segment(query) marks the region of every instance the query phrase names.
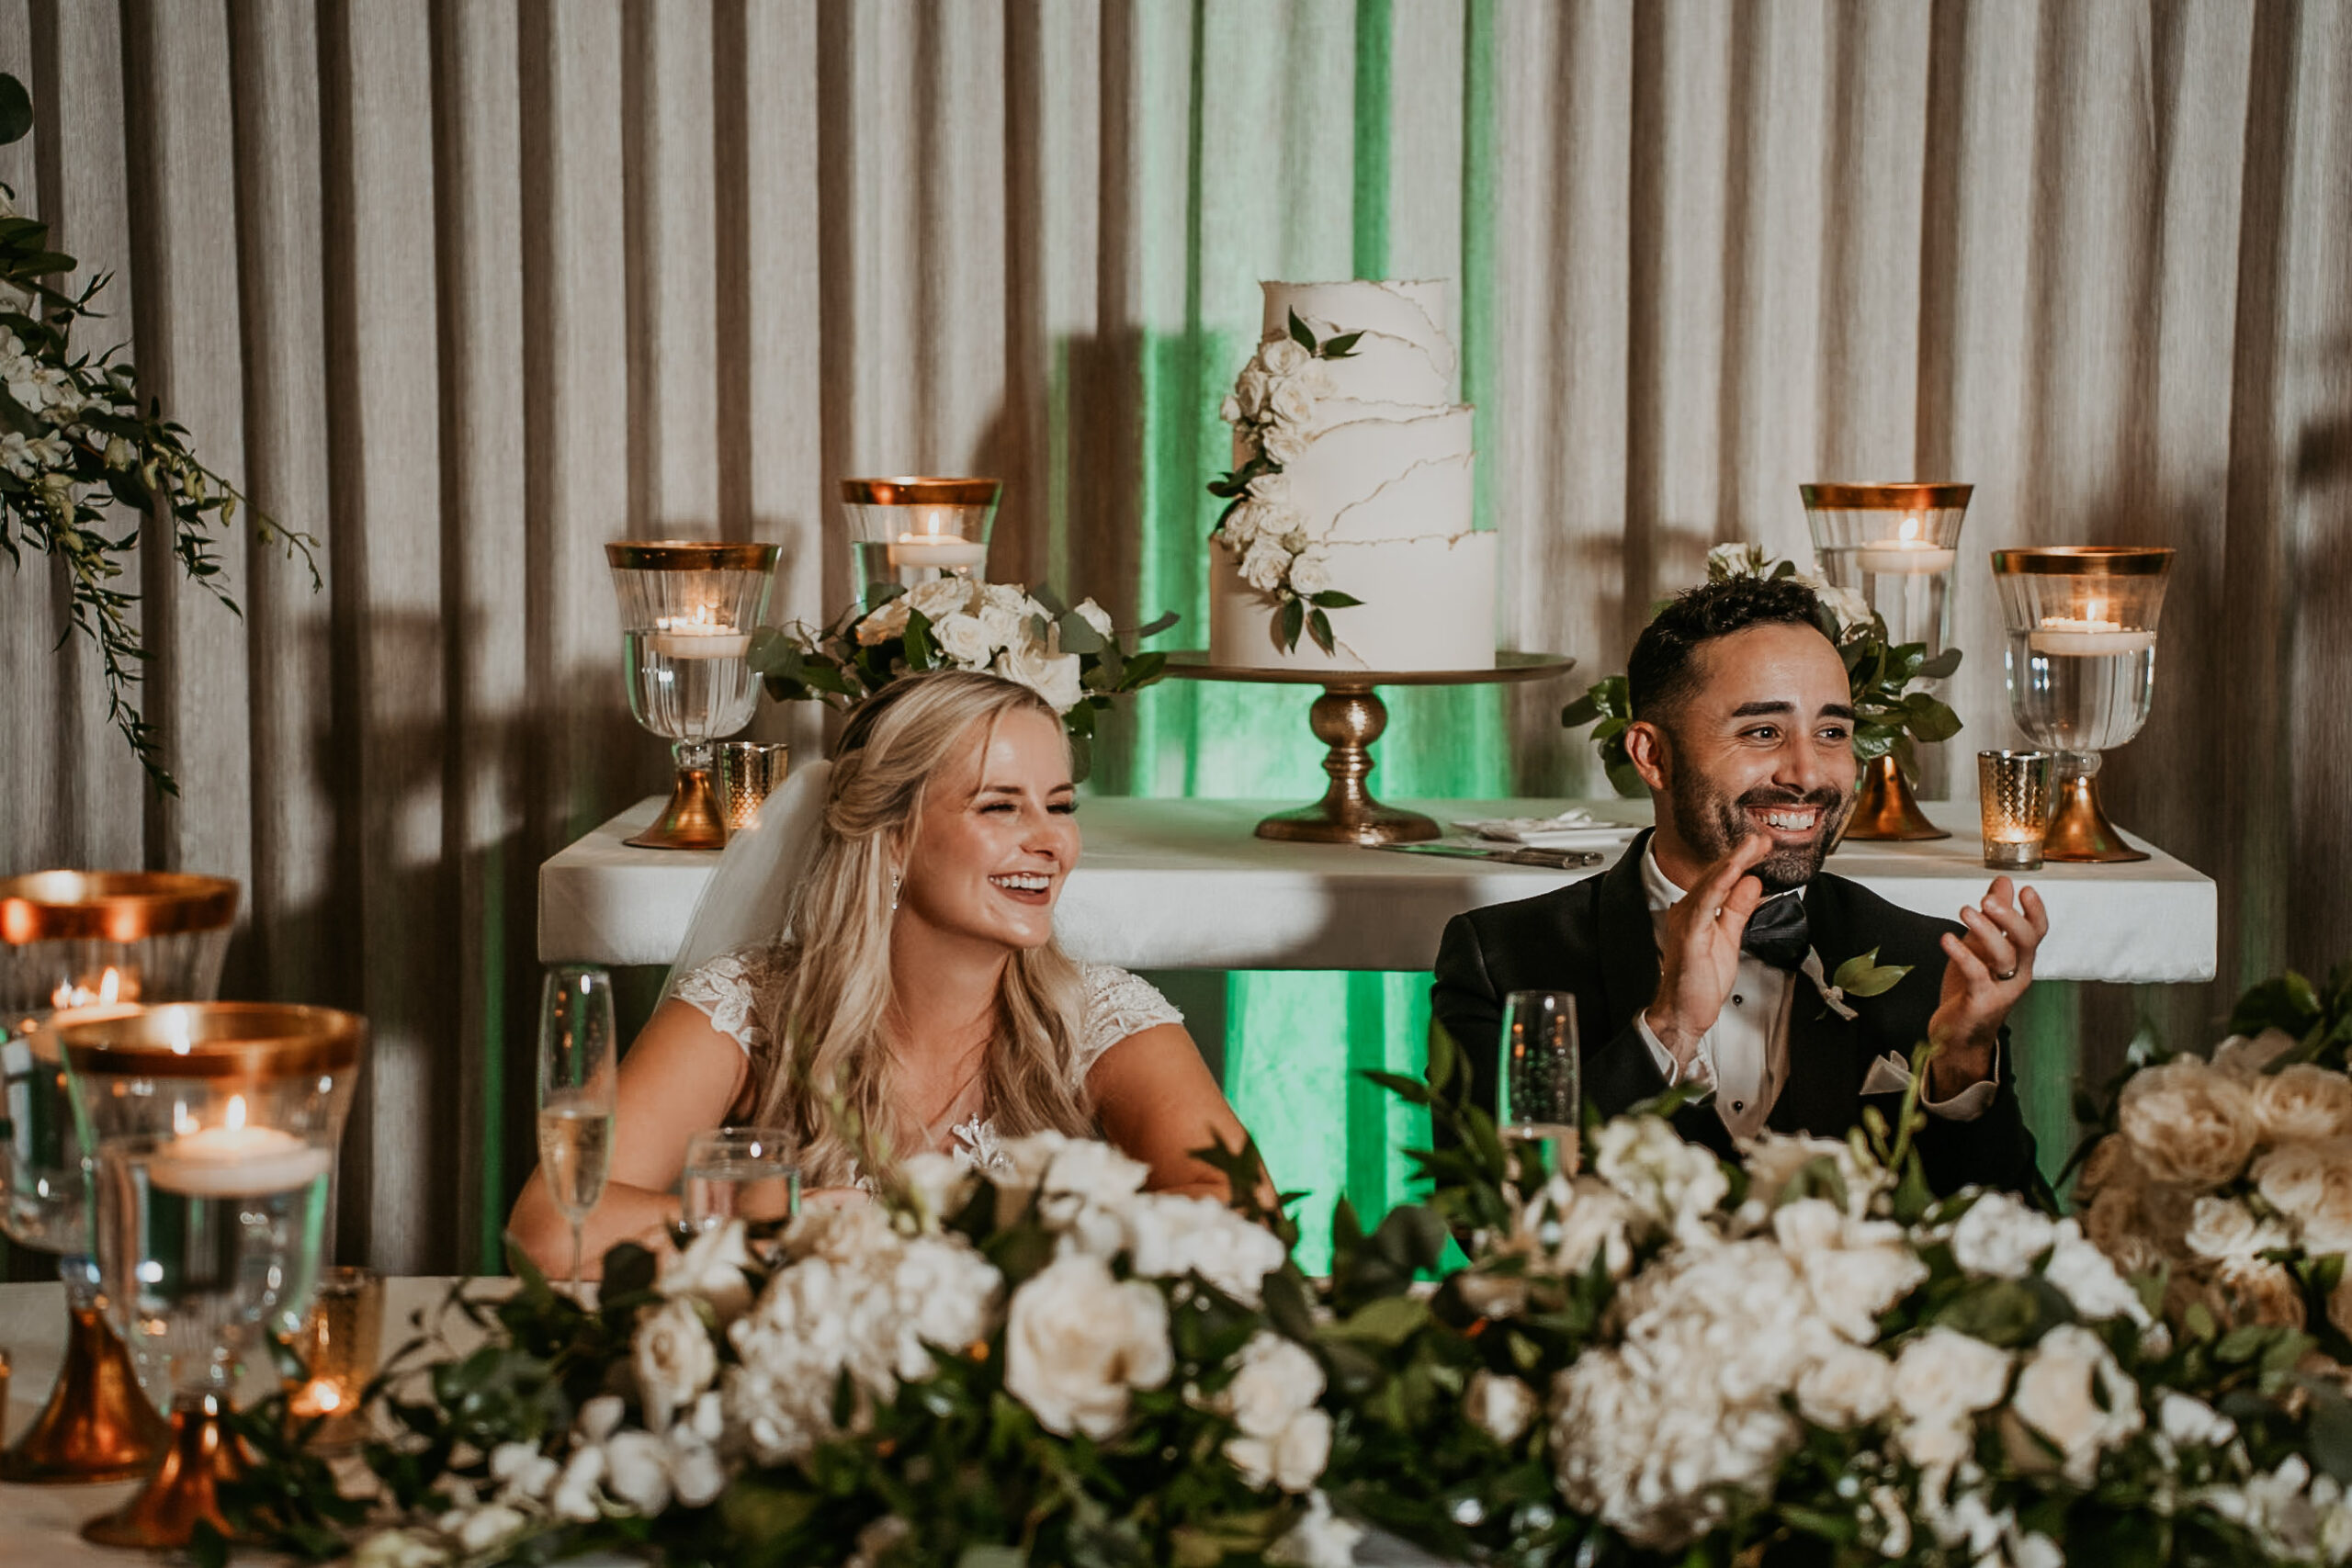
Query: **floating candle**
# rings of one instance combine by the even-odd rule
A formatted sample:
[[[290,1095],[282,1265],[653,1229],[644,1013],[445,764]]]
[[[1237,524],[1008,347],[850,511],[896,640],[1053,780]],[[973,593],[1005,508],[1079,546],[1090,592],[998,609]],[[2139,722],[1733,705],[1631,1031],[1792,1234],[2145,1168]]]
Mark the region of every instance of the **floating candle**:
[[[245,1125],[246,1109],[243,1096],[232,1096],[222,1124],[187,1132],[165,1144],[147,1164],[151,1184],[164,1190],[198,1197],[259,1197],[302,1188],[328,1171],[331,1154],[277,1128]]]
[[[893,568],[932,568],[948,570],[966,570],[984,564],[988,546],[955,536],[904,535],[887,547],[888,564]]]
[[[2064,657],[2112,657],[2137,653],[2152,648],[2155,635],[2151,631],[2126,628],[2115,621],[2093,618],[2043,617],[2027,637],[2029,649],[2034,653]]]
[[[1932,575],[1951,570],[1956,559],[1956,550],[1939,547],[1922,537],[1923,523],[1916,513],[1904,518],[1896,536],[1863,543],[1857,551],[1857,563],[1862,572],[1885,575]]]
[[[713,619],[707,609],[691,617],[661,617],[656,619],[655,630],[650,640],[652,651],[676,660],[701,660],[744,657],[748,652],[750,635]]]

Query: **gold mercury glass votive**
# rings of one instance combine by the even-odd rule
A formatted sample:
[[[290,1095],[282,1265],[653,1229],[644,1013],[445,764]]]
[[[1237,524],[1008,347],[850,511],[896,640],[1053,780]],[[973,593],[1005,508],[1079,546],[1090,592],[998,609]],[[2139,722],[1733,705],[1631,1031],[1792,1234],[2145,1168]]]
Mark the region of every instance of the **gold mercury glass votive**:
[[[1996,870],[2034,870],[2041,869],[2052,806],[2052,757],[2048,752],[1988,750],[1978,752],[1980,793],[1984,865]]]
[[[322,1271],[311,1310],[301,1331],[291,1342],[308,1372],[308,1380],[288,1386],[288,1412],[298,1423],[316,1418],[322,1422],[311,1437],[311,1447],[324,1453],[354,1448],[368,1436],[361,1416],[361,1397],[375,1371],[379,1354],[385,1284],[382,1275],[362,1266],[338,1266]]]
[[[786,743],[730,741],[718,747],[720,798],[726,825],[730,833],[751,828],[768,795],[785,782],[788,770],[789,748]]]

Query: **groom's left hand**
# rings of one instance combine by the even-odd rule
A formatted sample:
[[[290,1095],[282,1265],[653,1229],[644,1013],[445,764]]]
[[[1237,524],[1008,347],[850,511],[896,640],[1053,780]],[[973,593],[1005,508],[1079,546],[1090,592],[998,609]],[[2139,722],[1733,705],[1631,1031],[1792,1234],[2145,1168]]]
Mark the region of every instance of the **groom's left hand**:
[[[1940,1101],[1993,1075],[1999,1032],[2009,1011],[2031,983],[2034,954],[2048,930],[2047,913],[2037,892],[2029,886],[2018,893],[2007,876],[1995,878],[1983,903],[1958,912],[1967,935],[1944,934],[1940,942],[1948,957],[1939,1004],[1929,1023],[1929,1041],[1939,1048],[1928,1068],[1928,1098]]]

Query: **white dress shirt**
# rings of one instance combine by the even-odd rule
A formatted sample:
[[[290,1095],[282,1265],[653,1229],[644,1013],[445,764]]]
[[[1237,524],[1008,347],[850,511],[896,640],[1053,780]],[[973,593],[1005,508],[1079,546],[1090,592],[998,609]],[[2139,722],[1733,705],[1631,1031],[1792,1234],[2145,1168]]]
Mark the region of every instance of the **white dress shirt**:
[[[1686,1072],[1647,1023],[1645,1009],[1636,1016],[1637,1028],[1669,1086],[1685,1079],[1712,1085],[1717,1112],[1735,1139],[1745,1142],[1759,1134],[1788,1078],[1789,1018],[1801,992],[1810,993],[1844,1017],[1853,1013],[1829,985],[1817,953],[1808,951],[1802,971],[1789,972],[1742,951],[1731,995],[1713,1027],[1700,1039],[1692,1065]],[[1972,1084],[1942,1101],[1921,1100],[1924,1110],[1944,1120],[1971,1121],[1982,1116],[1996,1096],[1998,1064],[1996,1053],[1993,1077]],[[1661,871],[1652,852],[1645,846],[1641,867],[1656,939],[1663,952],[1667,911],[1686,894]],[[1898,1059],[1872,1065],[1871,1083],[1898,1089],[1909,1085],[1908,1065]],[[1802,897],[1800,888],[1772,897]],[[1800,988],[1800,976],[1811,983]]]

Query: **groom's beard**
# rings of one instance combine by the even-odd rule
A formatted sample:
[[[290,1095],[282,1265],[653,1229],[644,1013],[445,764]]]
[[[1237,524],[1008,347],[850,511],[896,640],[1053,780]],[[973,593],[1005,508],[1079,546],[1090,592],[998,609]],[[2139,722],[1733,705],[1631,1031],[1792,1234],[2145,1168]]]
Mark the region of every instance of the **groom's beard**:
[[[1707,863],[1726,857],[1746,837],[1759,830],[1747,813],[1752,808],[1815,806],[1821,811],[1813,837],[1801,843],[1775,847],[1752,870],[1769,896],[1805,886],[1819,873],[1851,806],[1852,790],[1826,786],[1809,793],[1761,785],[1732,799],[1704,782],[1694,780],[1668,796],[1678,835]]]

